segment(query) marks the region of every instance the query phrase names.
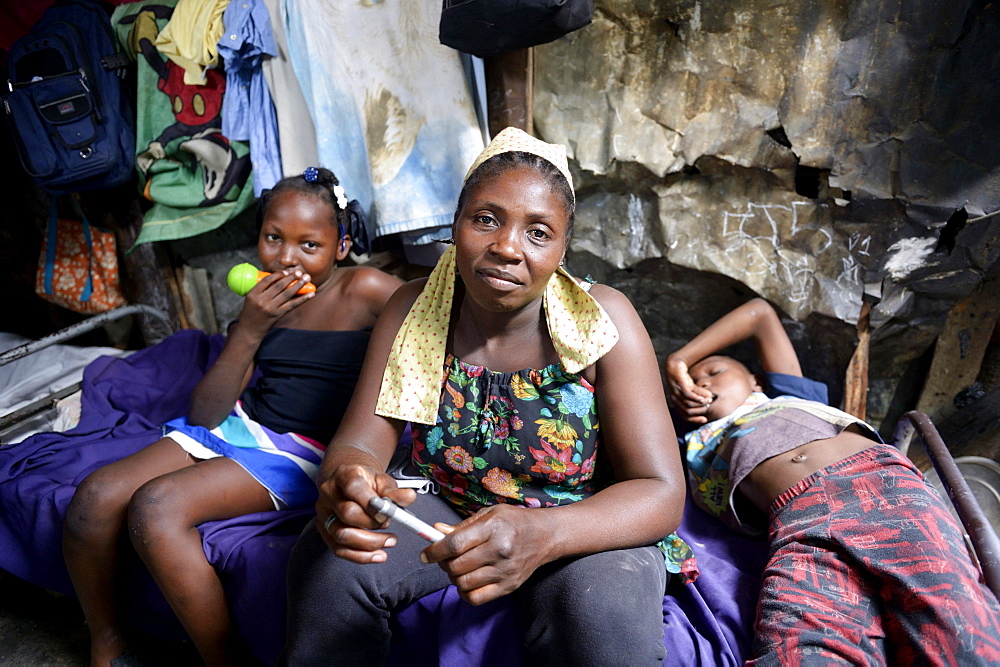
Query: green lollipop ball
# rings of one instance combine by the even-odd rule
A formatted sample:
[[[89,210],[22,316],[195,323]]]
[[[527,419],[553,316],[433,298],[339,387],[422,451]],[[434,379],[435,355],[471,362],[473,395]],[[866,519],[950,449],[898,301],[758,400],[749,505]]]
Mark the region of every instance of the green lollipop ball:
[[[245,296],[257,283],[259,270],[251,264],[247,263],[242,263],[233,267],[229,272],[227,278],[227,283],[230,289],[240,296]]]

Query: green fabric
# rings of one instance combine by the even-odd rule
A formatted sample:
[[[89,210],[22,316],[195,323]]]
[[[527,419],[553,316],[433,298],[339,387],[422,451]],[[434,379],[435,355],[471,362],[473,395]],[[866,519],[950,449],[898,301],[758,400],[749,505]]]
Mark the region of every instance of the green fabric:
[[[226,77],[220,72],[213,72],[217,86],[181,86],[183,73],[152,46],[157,34],[167,23],[177,0],[145,0],[118,6],[111,19],[124,52],[137,61],[137,101],[136,162],[140,191],[153,205],[145,214],[141,231],[131,251],[141,243],[185,238],[216,229],[249,207],[254,199],[247,142],[229,140],[221,135],[221,93]],[[175,115],[175,106],[179,109],[187,107],[188,116]],[[196,118],[191,110],[203,108],[206,113]]]

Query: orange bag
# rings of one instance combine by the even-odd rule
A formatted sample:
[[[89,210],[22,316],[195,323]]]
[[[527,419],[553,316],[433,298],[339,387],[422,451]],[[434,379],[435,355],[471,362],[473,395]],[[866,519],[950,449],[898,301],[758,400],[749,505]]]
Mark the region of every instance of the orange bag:
[[[95,228],[89,224],[81,208],[74,198],[73,204],[81,220],[59,218],[56,199],[52,198],[47,233],[43,242],[36,279],[35,292],[46,300],[77,312],[93,314],[111,310],[127,303],[119,287],[119,276],[115,237],[113,233]]]

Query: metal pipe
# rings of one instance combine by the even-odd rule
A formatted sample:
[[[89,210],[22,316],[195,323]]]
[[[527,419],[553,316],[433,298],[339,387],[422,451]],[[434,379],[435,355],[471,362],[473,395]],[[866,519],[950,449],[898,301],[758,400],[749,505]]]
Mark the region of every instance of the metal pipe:
[[[973,545],[986,585],[1000,598],[1000,539],[979,504],[930,418],[922,412],[914,410],[903,415],[897,425],[897,435],[905,435],[905,429],[900,428],[904,420],[912,423],[949,495]]]
[[[71,385],[22,407],[15,411],[0,417],[0,432],[1,432],[25,419],[43,411],[52,408],[60,400],[78,391],[81,387],[82,382],[76,382]],[[0,441],[0,446],[7,444]]]
[[[172,323],[164,313],[150,306],[143,304],[131,304],[93,316],[80,322],[64,328],[54,333],[34,341],[18,346],[0,354],[0,366],[24,357],[32,353],[50,346],[76,337],[102,326],[108,322],[114,321],[126,316],[137,314],[147,315],[161,320],[169,330],[173,331]]]

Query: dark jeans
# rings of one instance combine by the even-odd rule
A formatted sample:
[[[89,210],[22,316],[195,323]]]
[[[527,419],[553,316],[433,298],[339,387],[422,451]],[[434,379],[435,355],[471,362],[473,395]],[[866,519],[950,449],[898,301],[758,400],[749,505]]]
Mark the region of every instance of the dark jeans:
[[[654,547],[641,547],[560,560],[541,567],[513,594],[524,629],[523,648],[527,663],[590,665],[625,664],[658,664],[664,659],[662,601],[667,578],[661,553]],[[387,563],[361,566],[332,555],[312,524],[304,531],[292,553],[288,574],[289,622],[285,661],[292,665],[329,664],[385,664],[389,653],[389,621],[392,610],[448,586],[451,581],[438,566],[420,563],[418,554],[429,543],[401,526],[393,531],[399,538],[397,546],[389,549]],[[427,522],[457,523],[461,518],[439,497],[421,494],[409,510]]]

